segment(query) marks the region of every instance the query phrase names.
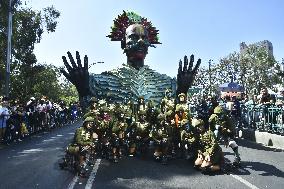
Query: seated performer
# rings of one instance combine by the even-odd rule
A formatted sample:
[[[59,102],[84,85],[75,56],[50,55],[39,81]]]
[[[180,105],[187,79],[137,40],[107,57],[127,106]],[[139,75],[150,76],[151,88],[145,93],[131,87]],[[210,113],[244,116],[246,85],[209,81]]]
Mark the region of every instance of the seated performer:
[[[160,113],[157,117],[158,121],[158,123],[151,133],[152,138],[155,144],[155,149],[154,156],[155,160],[161,160],[163,164],[165,164],[167,163],[167,159],[168,151],[170,143],[170,136],[171,126],[167,124],[166,123],[166,118],[164,114]]]
[[[214,131],[215,135],[219,141],[219,139],[222,139],[224,141],[226,148],[227,146],[231,147],[234,153],[235,157],[233,164],[237,166],[240,162],[241,158],[240,159],[240,155],[238,152],[238,146],[235,140],[234,141],[235,132],[235,128],[230,117],[229,117],[221,106],[218,106],[214,108],[214,113],[210,116],[209,121],[209,125],[211,130]]]
[[[121,158],[122,156],[122,149],[124,145],[125,134],[127,127],[127,123],[125,117],[125,110],[122,108],[117,108],[115,111],[115,119],[113,123],[112,130],[111,142],[113,158],[113,160],[116,164],[118,162],[118,158]]]
[[[144,111],[139,111],[138,114],[138,120],[133,123],[132,124],[128,130],[129,150],[129,156],[134,156],[137,152],[138,149],[142,155],[146,155],[142,153],[145,153],[148,146],[149,141],[150,127],[149,123],[146,120],[146,112]]]
[[[199,143],[198,156],[196,160],[195,161],[195,168],[200,169],[205,173],[209,172],[213,172],[220,171],[220,166],[222,162],[223,158],[223,155],[222,150],[218,143],[214,134],[211,130],[206,131],[205,129],[203,120],[199,119],[200,120],[196,121],[195,126],[199,134]]]
[[[78,161],[78,171],[79,175],[84,176],[86,172],[86,171],[83,165],[86,159],[86,155],[91,147],[93,147],[93,138],[92,127],[95,121],[94,118],[91,117],[87,117],[84,121],[82,126],[77,129],[72,143],[67,147],[67,153],[69,153],[75,155],[75,156]]]

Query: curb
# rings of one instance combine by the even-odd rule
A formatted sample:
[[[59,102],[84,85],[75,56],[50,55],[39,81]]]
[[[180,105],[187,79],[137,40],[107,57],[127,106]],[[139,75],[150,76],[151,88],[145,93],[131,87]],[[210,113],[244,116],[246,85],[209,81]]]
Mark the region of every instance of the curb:
[[[239,131],[239,137],[243,138],[244,139],[249,140],[254,142],[263,144],[265,146],[281,149],[284,149],[284,136],[263,132],[255,131],[251,129],[241,129],[243,130]]]

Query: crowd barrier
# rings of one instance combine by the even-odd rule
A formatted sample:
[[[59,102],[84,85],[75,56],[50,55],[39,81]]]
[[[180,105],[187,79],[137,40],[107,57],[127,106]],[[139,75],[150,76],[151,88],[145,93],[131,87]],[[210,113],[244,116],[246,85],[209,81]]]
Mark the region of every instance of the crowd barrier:
[[[284,112],[282,107],[280,107],[273,105],[258,105],[260,104],[254,105],[255,104],[251,105],[241,105],[241,116],[239,119],[239,127],[254,129],[254,130],[266,132],[283,135],[284,133]]]

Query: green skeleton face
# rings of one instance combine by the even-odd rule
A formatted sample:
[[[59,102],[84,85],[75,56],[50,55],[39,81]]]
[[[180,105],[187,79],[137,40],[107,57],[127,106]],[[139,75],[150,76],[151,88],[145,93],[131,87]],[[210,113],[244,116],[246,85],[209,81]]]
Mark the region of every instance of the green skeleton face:
[[[132,24],[134,25],[130,25],[126,30],[126,44],[125,51],[128,58],[135,60],[144,60],[145,57],[148,52],[148,48],[150,45],[149,41],[148,40],[148,33],[147,31],[142,25],[138,24]]]

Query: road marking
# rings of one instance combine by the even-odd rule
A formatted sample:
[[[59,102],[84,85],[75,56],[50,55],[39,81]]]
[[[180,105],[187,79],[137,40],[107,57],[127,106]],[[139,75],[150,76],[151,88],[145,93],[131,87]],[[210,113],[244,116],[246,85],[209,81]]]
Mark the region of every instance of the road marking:
[[[230,174],[231,176],[241,182],[247,186],[252,189],[260,189],[258,187],[252,184],[246,180],[242,178],[241,177],[236,175]]]
[[[101,161],[101,159],[97,159],[92,171],[87,181],[87,183],[85,187],[85,189],[91,189],[92,187],[92,185],[96,175],[98,169]]]
[[[73,189],[75,185],[79,178],[77,175],[72,179],[72,180],[70,184],[68,185],[67,189]]]

